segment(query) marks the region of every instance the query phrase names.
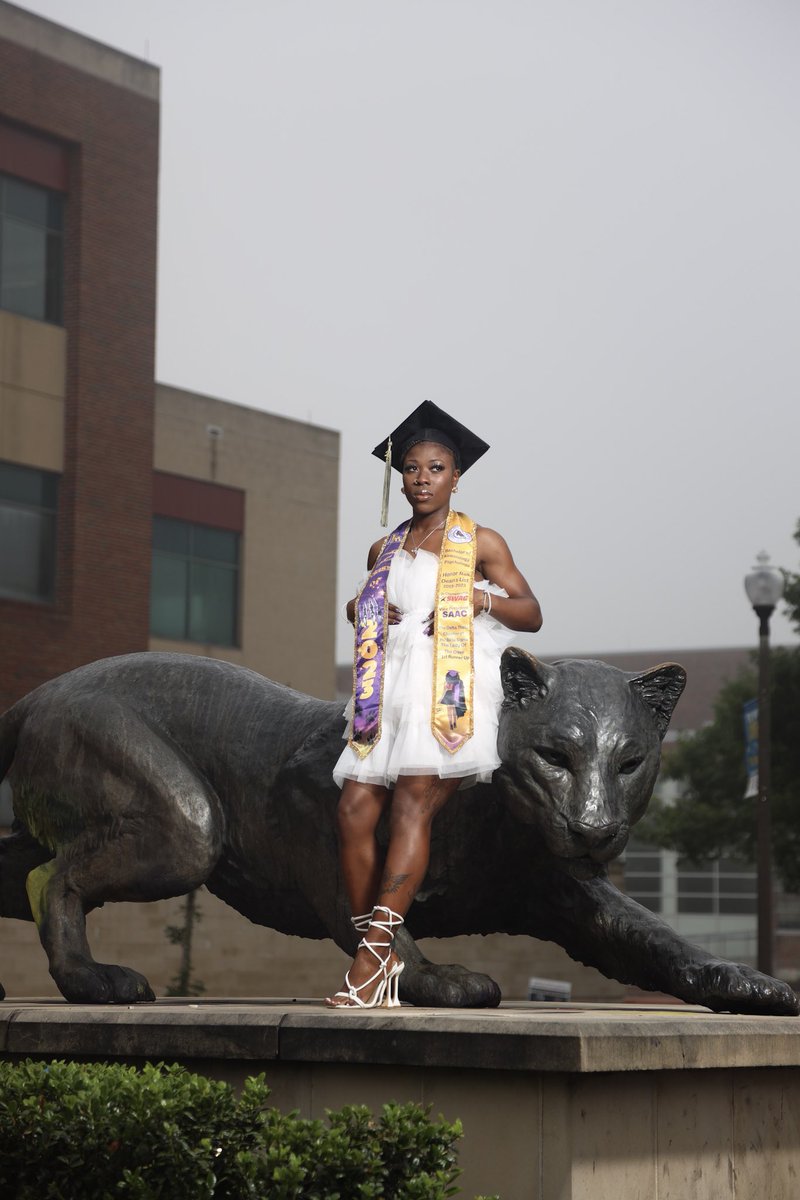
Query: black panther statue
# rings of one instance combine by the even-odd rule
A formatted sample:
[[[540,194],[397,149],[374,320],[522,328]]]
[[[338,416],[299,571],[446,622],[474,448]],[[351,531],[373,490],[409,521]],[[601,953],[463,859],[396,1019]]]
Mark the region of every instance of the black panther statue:
[[[0,774],[12,783],[17,821],[11,835],[0,841],[0,915],[35,920],[54,980],[68,1001],[127,1003],[154,998],[146,979],[132,968],[95,962],[86,941],[85,913],[107,901],[150,901],[181,895],[202,884],[254,922],[308,938],[332,937],[348,954],[356,947],[338,864],[335,816],[338,793],[331,776],[344,728],[340,705],[307,697],[226,662],[187,655],[144,653],[98,661],[52,680],[31,693],[0,717]],[[413,1003],[440,1006],[493,1006],[501,997],[493,980],[457,966],[430,964],[412,938],[503,931],[556,941],[574,958],[616,979],[721,1010],[748,1013],[797,1014],[799,1000],[786,984],[692,946],[608,881],[605,865],[624,849],[631,826],[643,815],[657,777],[661,741],[685,682],[684,671],[672,663],[632,676],[599,662],[565,661],[547,665],[512,647],[502,656],[504,702],[499,731],[501,766],[490,783],[457,793],[435,820],[429,871],[395,947],[406,963],[400,995]]]

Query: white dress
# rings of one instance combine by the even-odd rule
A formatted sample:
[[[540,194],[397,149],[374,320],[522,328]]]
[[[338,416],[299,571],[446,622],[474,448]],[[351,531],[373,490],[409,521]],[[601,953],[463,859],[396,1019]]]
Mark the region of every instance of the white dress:
[[[433,638],[425,633],[426,623],[434,607],[439,558],[436,554],[420,549],[414,557],[402,549],[394,554],[387,579],[388,600],[404,614],[400,624],[388,626],[381,738],[364,759],[346,745],[332,773],[339,788],[347,778],[392,788],[399,775],[437,775],[443,778],[463,778],[461,788],[488,781],[501,762],[497,754],[497,731],[502,692],[499,664],[502,651],[513,639],[514,633],[483,612],[474,619],[474,735],[453,755],[443,748],[431,732],[431,702],[433,667]],[[505,597],[505,590],[483,580],[474,587]],[[353,705],[352,698],[344,712],[348,722],[344,737],[351,735]]]

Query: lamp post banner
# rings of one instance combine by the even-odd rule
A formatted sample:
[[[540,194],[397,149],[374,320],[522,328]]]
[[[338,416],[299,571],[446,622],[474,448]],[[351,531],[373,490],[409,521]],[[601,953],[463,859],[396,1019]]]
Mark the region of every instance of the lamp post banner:
[[[758,794],[758,783],[759,779],[758,764],[758,756],[759,706],[757,698],[743,702],[744,741],[745,747],[745,763],[747,775],[747,784],[744,799],[755,798]]]

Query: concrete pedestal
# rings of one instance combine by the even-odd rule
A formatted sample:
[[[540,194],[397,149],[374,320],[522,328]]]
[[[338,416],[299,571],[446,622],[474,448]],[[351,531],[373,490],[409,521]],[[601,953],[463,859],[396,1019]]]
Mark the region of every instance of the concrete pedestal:
[[[800,1019],[716,1015],[689,1007],[509,1004],[493,1011],[403,1009],[344,1013],[327,1010],[316,1000],[169,1001],[127,1008],[78,1006],[56,1001],[8,1001],[0,1006],[0,1056],[37,1056],[184,1062],[189,1068],[235,1083],[264,1070],[277,1106],[315,1117],[344,1104],[415,1100],[465,1124],[461,1155],[463,1196],[499,1192],[504,1200],[797,1200],[800,1190]]]

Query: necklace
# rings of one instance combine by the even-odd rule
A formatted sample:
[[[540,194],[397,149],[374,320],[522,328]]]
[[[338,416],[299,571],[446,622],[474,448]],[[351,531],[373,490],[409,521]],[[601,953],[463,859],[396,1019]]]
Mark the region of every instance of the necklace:
[[[417,543],[413,536],[411,527],[409,527],[409,536],[411,539],[414,549],[414,556],[416,556],[417,551],[432,534],[443,528],[446,522],[442,521],[441,523],[432,529]]]

